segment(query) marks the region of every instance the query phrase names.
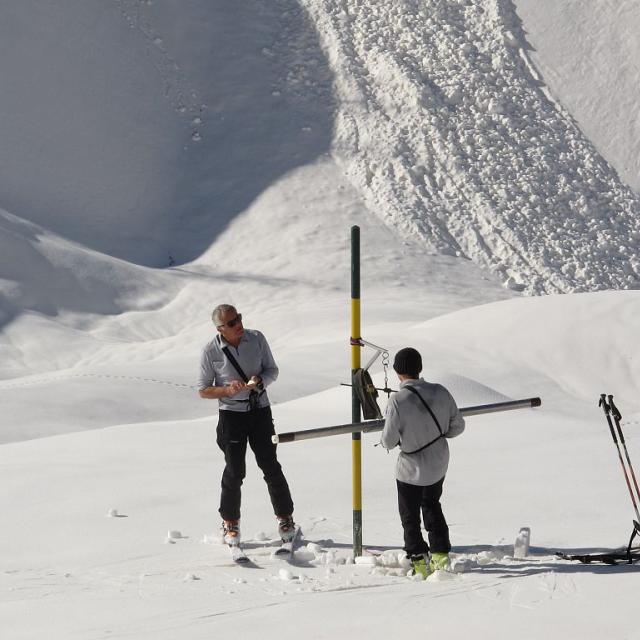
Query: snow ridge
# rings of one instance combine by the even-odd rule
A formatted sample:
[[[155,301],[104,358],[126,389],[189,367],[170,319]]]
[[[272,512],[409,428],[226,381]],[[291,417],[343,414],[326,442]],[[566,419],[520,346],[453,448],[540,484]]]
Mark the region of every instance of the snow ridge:
[[[508,287],[534,294],[640,287],[640,200],[587,140],[571,117],[552,99],[534,71],[511,0],[385,0],[373,3],[360,0],[301,0],[316,24],[335,78],[337,107],[334,152],[350,180],[362,193],[368,205],[390,225],[409,235],[421,237],[436,251],[466,256],[499,276]]]

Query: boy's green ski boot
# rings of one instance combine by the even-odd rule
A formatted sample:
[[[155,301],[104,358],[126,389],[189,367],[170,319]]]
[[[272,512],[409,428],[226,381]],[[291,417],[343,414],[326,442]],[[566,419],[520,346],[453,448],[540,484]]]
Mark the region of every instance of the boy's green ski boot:
[[[448,553],[437,552],[431,554],[431,556],[428,567],[428,576],[438,570],[447,570],[450,566]]]
[[[424,581],[430,573],[426,555],[421,553],[420,555],[410,556],[411,565],[413,570],[413,575],[417,575],[421,576]]]

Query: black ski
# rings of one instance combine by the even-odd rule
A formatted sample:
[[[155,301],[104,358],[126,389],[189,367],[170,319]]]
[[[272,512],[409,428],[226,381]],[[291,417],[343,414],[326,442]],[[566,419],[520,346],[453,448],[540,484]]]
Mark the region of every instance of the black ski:
[[[578,561],[584,564],[589,564],[593,562],[599,562],[610,565],[616,565],[621,562],[631,564],[640,558],[640,552],[633,552],[629,553],[622,551],[613,551],[609,552],[588,554],[569,554],[558,552],[554,555],[560,559],[574,561]]]

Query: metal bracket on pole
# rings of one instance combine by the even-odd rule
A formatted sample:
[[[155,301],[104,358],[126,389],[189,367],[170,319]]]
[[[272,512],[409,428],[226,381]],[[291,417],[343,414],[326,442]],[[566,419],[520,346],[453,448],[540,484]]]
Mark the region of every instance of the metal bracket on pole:
[[[350,344],[360,346],[362,347],[367,346],[375,350],[375,354],[373,356],[363,368],[368,371],[373,364],[381,355],[386,353],[388,357],[388,351],[386,348],[376,345],[361,338],[350,341]]]

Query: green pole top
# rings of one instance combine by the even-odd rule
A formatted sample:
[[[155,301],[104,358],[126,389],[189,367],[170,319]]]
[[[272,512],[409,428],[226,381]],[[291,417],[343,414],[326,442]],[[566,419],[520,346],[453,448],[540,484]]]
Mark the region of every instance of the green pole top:
[[[351,227],[351,299],[360,299],[360,230],[359,226],[355,225]]]

